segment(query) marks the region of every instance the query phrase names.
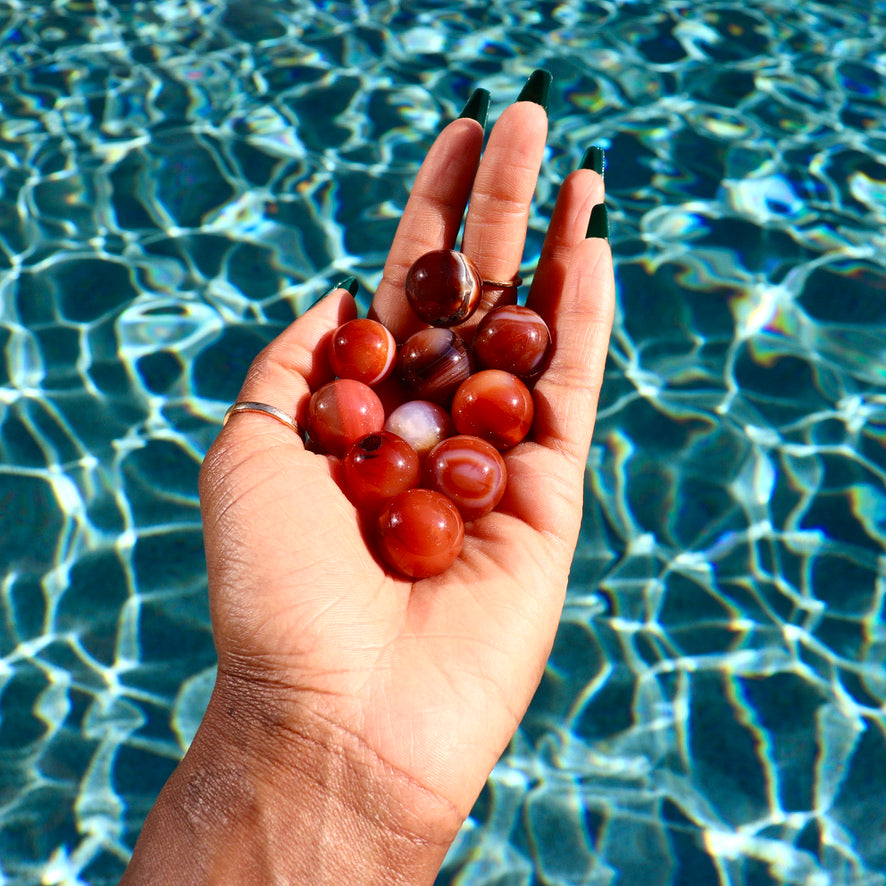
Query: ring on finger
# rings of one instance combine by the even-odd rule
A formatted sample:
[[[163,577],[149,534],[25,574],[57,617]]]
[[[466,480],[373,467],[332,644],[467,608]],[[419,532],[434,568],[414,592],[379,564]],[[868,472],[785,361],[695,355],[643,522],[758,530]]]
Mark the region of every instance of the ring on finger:
[[[298,436],[303,438],[303,432],[295,418],[274,406],[256,401],[237,401],[228,408],[224,416],[223,425],[226,425],[231,416],[238,413],[249,412],[258,413],[270,416],[295,432]]]
[[[502,290],[519,287],[523,281],[519,275],[508,281],[496,281],[483,279],[481,282],[481,288],[486,289],[491,289]]]

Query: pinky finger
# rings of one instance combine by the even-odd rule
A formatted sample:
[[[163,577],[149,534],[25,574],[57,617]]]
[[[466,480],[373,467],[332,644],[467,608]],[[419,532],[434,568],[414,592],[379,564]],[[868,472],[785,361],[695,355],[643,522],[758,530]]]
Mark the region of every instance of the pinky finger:
[[[599,236],[592,236],[578,243],[571,252],[560,297],[552,320],[555,349],[550,365],[534,387],[536,410],[533,436],[536,443],[564,456],[563,469],[583,473],[590,445],[613,319],[615,287],[611,252],[607,240]]]

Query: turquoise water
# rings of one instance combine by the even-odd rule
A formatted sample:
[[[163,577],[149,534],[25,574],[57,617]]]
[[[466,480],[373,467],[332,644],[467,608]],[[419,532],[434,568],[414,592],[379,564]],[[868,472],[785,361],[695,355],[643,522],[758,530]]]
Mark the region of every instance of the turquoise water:
[[[439,883],[463,886],[886,884],[886,495],[886,5],[882,2],[623,2],[303,3],[296,0],[38,0],[0,1],[0,884],[116,884],[148,808],[192,736],[211,685],[214,656],[207,616],[196,479],[200,462],[255,351],[333,282],[353,273],[371,294],[416,168],[436,132],[457,113],[474,84],[493,91],[493,120],[536,65],[554,72],[550,139],[527,245],[524,279],[530,276],[558,184],[591,144],[604,144],[620,300],[597,434],[588,467],[585,521],[561,628],[539,694],[448,857]]]

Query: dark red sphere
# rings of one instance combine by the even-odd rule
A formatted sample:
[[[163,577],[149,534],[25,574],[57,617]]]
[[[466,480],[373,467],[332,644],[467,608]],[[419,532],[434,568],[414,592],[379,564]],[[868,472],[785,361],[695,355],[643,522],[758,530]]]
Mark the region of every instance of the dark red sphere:
[[[341,378],[348,378],[363,382],[368,385],[374,385],[384,380],[392,372],[396,362],[397,346],[392,334],[382,323],[374,320],[361,318],[352,320],[339,327],[334,333],[330,342],[330,363],[334,373]]]
[[[437,250],[425,254],[415,261],[407,274],[405,284],[406,294],[410,305],[419,318],[430,325],[449,327],[464,322],[477,308],[481,297],[482,279],[474,262],[461,252],[450,250]]]
[[[474,436],[457,435],[444,440],[432,450],[425,462],[423,476],[423,485],[444,494],[453,501],[465,521],[477,519],[492,511],[498,504],[505,492],[507,477],[505,462],[496,448],[486,441]]]
[[[362,382],[350,379],[338,379],[323,386],[312,395],[309,406],[308,429],[311,437],[324,453],[342,457],[354,442],[365,436],[382,430],[385,418],[381,402],[372,389]]]
[[[418,454],[406,441],[392,433],[381,431],[362,438],[349,449],[342,462],[341,471],[342,487],[351,502],[365,514],[377,513],[394,496],[418,485],[420,474],[420,463]]]
[[[511,373],[525,380],[533,379],[543,370],[551,345],[551,334],[544,320],[534,310],[518,305],[503,305],[488,312],[478,326],[472,344],[475,355],[480,366],[485,369],[500,369]]]
[[[453,330],[442,328],[429,328],[418,331],[408,338],[400,350],[398,365],[402,379],[418,399],[428,400],[439,403],[448,404],[460,384],[470,376],[474,368],[474,360],[465,341]]]
[[[413,579],[420,579],[436,575],[446,570],[460,554],[464,537],[464,524],[457,508],[447,497],[435,491],[424,489],[411,489],[394,497],[380,513],[377,523],[377,535],[380,552],[386,563],[397,571]]]
[[[519,443],[528,433],[534,417],[534,404],[531,392],[521,380],[514,375],[500,370],[483,370],[473,375],[460,386],[453,399],[452,408],[453,421],[459,433],[476,436],[488,441],[499,450],[505,450]]]

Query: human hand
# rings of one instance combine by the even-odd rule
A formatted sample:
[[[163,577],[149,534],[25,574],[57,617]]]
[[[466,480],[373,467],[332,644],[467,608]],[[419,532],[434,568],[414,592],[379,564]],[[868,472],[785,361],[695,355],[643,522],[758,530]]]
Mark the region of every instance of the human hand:
[[[444,574],[414,582],[388,572],[368,547],[356,512],[334,481],[336,460],[307,450],[298,434],[263,414],[234,414],[207,455],[200,477],[213,630],[218,653],[218,682],[201,730],[168,791],[200,841],[223,819],[237,822],[233,843],[269,840],[263,863],[313,873],[312,882],[327,882],[317,871],[335,851],[370,867],[366,852],[394,870],[384,882],[429,882],[492,769],[518,725],[541,677],[557,627],[581,520],[584,474],[612,319],[614,288],[610,250],[605,238],[586,236],[591,210],[604,199],[601,175],[581,168],[563,183],[527,300],[554,333],[554,357],[534,387],[535,419],[530,438],[505,453],[509,486],[497,510],[467,525],[463,553]],[[457,119],[441,133],[420,170],[369,311],[401,340],[420,325],[406,304],[402,283],[413,260],[429,250],[453,247],[467,206],[461,250],[475,260],[484,279],[507,280],[517,275],[547,131],[547,116],[541,103],[522,100],[503,111],[483,152],[483,128],[473,119]],[[335,327],[357,315],[351,293],[338,288],[305,313],[257,357],[237,399],[273,404],[305,424],[310,393],[332,378],[325,347]],[[311,867],[269,822],[282,820],[306,836],[314,852]],[[146,832],[170,832],[174,827],[161,810]],[[204,883],[220,856],[201,861]],[[350,882],[365,882],[349,865]],[[477,324],[486,304],[465,328]]]

